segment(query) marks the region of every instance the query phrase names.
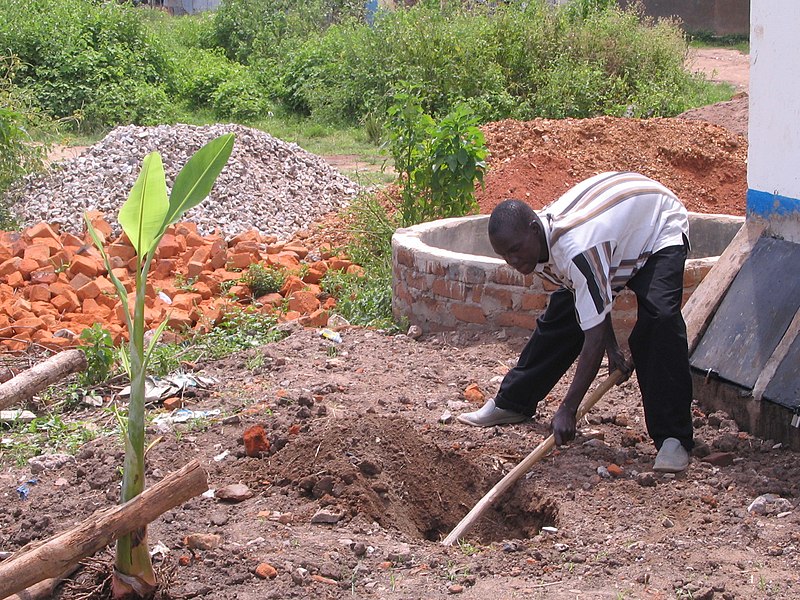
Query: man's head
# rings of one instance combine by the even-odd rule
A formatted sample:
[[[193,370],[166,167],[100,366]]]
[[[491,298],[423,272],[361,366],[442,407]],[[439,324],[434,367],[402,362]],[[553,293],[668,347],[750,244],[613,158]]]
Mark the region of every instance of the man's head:
[[[495,252],[499,255],[514,269],[524,274],[532,273],[538,262],[547,260],[549,256],[546,239],[540,219],[533,209],[521,200],[509,199],[502,202],[494,209],[489,219],[488,232],[491,245]]]

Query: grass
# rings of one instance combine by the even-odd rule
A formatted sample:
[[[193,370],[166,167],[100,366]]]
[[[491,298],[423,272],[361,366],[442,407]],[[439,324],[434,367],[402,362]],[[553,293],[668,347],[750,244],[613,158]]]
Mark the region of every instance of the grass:
[[[9,423],[9,432],[3,432],[3,441],[0,445],[0,464],[10,462],[20,466],[26,465],[29,459],[35,456],[50,453],[62,453],[73,454],[85,443],[100,435],[97,426],[93,423],[85,421],[68,421],[61,414],[55,413],[36,418],[29,423]]]
[[[689,35],[689,46],[693,48],[720,48],[737,50],[745,54],[749,54],[750,50],[749,38],[746,36],[716,36],[710,33],[702,32],[698,32]]]

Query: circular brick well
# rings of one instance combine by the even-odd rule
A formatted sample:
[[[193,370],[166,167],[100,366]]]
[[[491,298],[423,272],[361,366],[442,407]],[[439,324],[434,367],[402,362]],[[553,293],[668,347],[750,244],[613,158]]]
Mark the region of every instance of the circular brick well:
[[[488,215],[473,216],[439,220],[397,230],[392,239],[393,279],[393,312],[396,319],[408,319],[409,324],[420,326],[424,332],[459,330],[533,329],[537,318],[546,306],[549,293],[556,288],[535,275],[524,276],[511,268],[493,252],[487,234]],[[692,250],[687,261],[684,278],[684,303],[711,268],[744,221],[743,217],[689,213]],[[620,340],[625,339],[636,318],[636,297],[627,289],[617,296],[612,314],[614,325]]]

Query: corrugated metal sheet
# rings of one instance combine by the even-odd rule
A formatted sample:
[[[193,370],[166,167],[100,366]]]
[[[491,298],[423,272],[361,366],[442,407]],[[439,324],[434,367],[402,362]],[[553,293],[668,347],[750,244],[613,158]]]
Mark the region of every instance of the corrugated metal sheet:
[[[196,14],[202,12],[217,9],[221,0],[164,0],[163,5],[170,13],[175,15]]]

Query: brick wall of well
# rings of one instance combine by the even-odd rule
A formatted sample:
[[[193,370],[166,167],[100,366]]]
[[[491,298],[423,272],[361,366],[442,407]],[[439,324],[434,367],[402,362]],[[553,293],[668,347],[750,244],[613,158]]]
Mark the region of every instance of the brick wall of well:
[[[408,318],[409,324],[420,326],[425,333],[454,330],[496,330],[505,328],[530,331],[535,328],[536,319],[546,308],[549,295],[555,288],[535,275],[524,276],[498,261],[476,259],[449,261],[439,253],[426,252],[424,247],[418,248],[394,245],[393,310],[396,318]],[[612,317],[617,337],[624,341],[636,319],[636,296],[626,289],[615,300]],[[684,303],[716,261],[715,257],[688,260],[684,277]]]

